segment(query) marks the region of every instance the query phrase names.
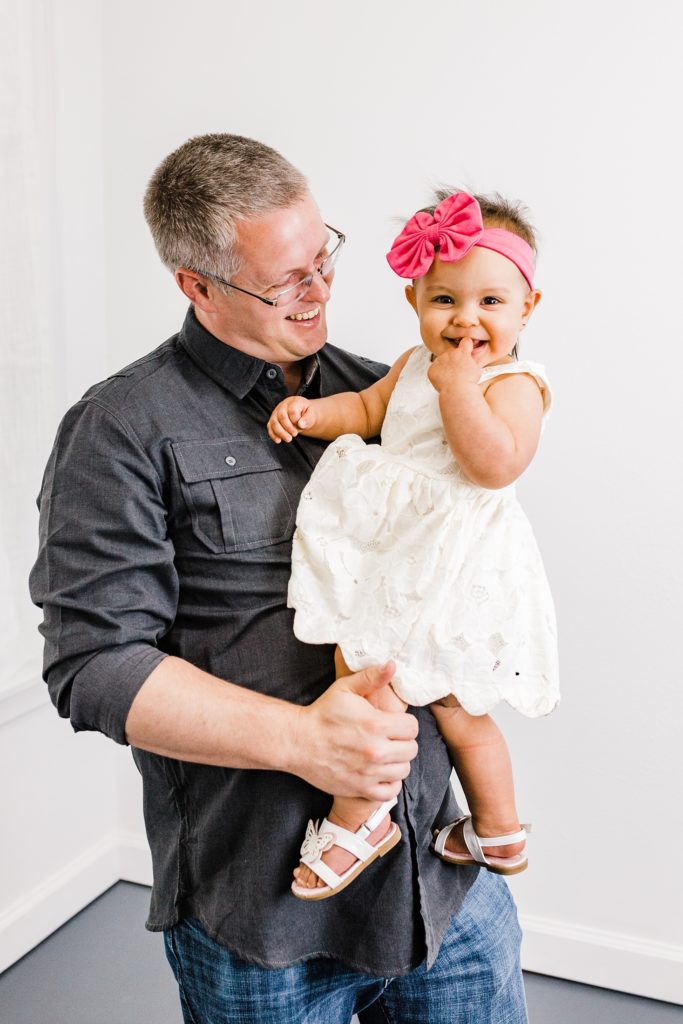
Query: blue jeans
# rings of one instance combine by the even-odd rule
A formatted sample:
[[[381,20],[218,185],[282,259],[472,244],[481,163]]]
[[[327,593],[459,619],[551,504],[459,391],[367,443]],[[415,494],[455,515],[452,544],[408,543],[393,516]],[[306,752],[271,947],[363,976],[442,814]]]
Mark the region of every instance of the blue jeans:
[[[512,898],[502,878],[482,870],[447,931],[436,961],[428,972],[422,964],[405,977],[381,978],[355,971],[334,960],[318,958],[285,968],[269,969],[247,963],[210,938],[196,920],[185,920],[165,933],[166,954],[178,983],[185,1024],[348,1024],[356,1012],[362,1024],[526,1024],[527,1018],[519,955],[521,935]]]

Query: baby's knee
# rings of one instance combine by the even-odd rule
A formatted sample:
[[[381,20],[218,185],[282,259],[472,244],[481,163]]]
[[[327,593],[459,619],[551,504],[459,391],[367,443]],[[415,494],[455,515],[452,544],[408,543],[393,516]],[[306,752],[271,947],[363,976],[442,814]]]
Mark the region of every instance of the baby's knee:
[[[335,650],[334,658],[336,679],[339,679],[348,676],[352,674],[344,659],[341,649],[337,646]]]
[[[441,731],[448,729],[451,731],[457,728],[459,732],[466,728],[466,720],[469,716],[466,713],[455,696],[451,695],[447,695],[430,704],[430,709],[436,720]]]
[[[449,694],[432,703],[431,707],[440,707],[461,709],[461,705],[457,699],[453,694]]]

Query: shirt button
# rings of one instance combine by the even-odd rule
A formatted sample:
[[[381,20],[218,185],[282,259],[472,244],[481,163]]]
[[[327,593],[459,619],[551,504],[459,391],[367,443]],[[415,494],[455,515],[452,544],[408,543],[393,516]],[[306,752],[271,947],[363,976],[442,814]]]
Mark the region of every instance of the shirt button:
[[[272,380],[276,379],[277,375],[277,371],[275,368],[271,367],[266,371],[266,375],[268,379]]]
[[[236,459],[232,456],[226,456],[225,458],[225,462],[228,466],[233,467],[236,463]]]

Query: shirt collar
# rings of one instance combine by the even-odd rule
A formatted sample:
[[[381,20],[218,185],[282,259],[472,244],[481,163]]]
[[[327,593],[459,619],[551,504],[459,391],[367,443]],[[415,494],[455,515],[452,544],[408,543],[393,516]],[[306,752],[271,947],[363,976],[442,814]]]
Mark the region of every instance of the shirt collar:
[[[250,355],[218,339],[203,327],[196,318],[193,307],[190,305],[179,335],[179,342],[191,358],[206,374],[241,400],[245,397],[270,369],[275,369],[281,378],[282,372],[279,366]],[[304,369],[302,384],[299,393],[309,389],[317,375],[319,383],[320,367],[317,352]]]

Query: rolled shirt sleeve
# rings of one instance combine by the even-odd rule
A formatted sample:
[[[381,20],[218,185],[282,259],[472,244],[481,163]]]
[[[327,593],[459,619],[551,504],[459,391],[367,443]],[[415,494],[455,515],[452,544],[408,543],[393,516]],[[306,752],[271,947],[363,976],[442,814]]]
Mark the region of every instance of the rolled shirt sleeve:
[[[75,405],[62,420],[46,470],[38,503],[40,511],[39,555],[30,577],[31,597],[45,611],[41,631],[45,639],[44,674],[52,700],[61,716],[70,718],[74,730],[98,730],[120,743],[126,743],[125,724],[132,701],[149,674],[166,655],[157,646],[174,622],[178,599],[178,579],[174,564],[174,549],[168,534],[162,481],[147,451],[124,419],[92,397]]]

